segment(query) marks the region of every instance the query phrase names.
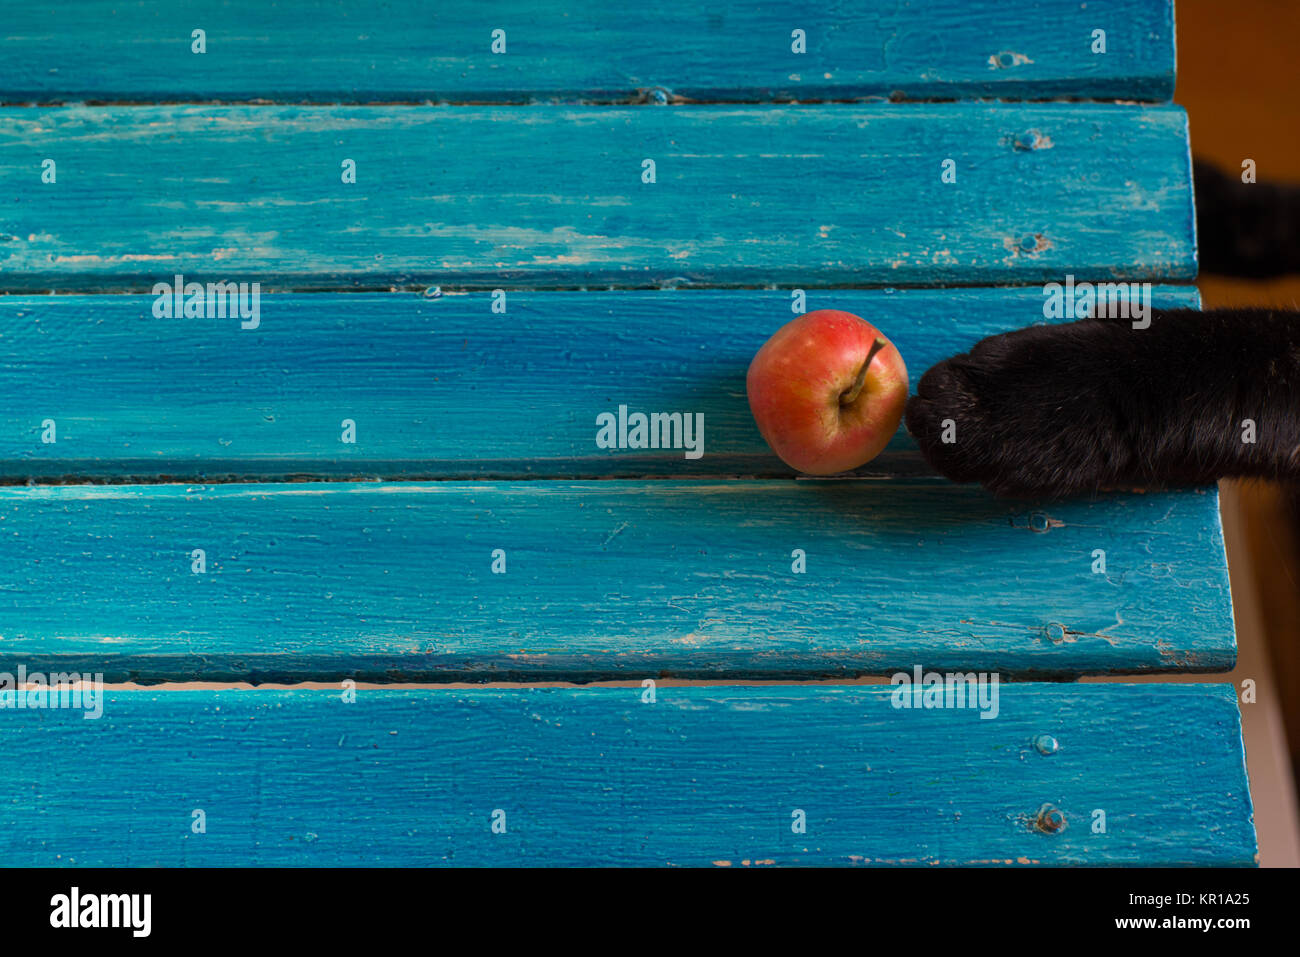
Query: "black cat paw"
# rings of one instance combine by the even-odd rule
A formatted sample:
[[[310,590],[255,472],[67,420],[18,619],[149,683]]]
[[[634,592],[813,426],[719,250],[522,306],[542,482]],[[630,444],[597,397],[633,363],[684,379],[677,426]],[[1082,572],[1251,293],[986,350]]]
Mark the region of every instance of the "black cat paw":
[[[998,495],[1023,498],[1052,498],[1120,488],[1206,485],[1227,477],[1251,477],[1300,482],[1300,322],[1286,310],[1154,310],[1149,324],[1135,329],[1129,320],[1099,318],[1027,328],[983,339],[968,352],[939,363],[925,373],[907,407],[905,423],[934,470],[958,482],[979,482]]]
[[[1112,485],[1128,470],[1132,456],[1126,423],[1116,416],[1115,390],[1124,370],[1116,358],[1122,355],[1124,329],[1095,319],[1065,325],[1037,326],[986,338],[968,352],[936,364],[924,374],[906,408],[906,425],[929,464],[941,474],[956,482],[979,482],[997,495],[1021,498],[1053,498]]]

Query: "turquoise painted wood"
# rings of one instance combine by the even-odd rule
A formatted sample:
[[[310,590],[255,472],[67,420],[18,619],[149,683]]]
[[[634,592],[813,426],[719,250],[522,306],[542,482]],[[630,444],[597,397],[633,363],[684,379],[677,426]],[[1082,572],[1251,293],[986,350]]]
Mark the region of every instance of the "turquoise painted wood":
[[[406,680],[496,680],[682,677],[803,677],[889,674],[915,666],[1055,675],[1154,670],[1229,671],[1236,658],[1229,590],[1215,490],[1108,497],[1039,507],[999,503],[981,490],[938,480],[319,483],[194,486],[49,486],[0,489],[0,667],[103,672],[109,679],[330,680],[345,676]]]
[[[867,106],[409,107],[194,106],[0,110],[0,271],[6,291],[146,291],[177,273],[199,281],[251,280],[286,289],[352,288],[722,284],[753,286],[1011,284],[1063,279],[1066,273],[1097,278],[1188,279],[1195,274],[1194,230],[1186,117],[1181,108],[1075,104],[1018,106],[968,103]],[[957,183],[940,182],[945,159],[954,160]],[[55,160],[56,182],[41,182],[45,159]],[[342,182],[347,159],[356,161],[356,184]]]
[[[262,296],[258,328],[242,329],[240,319],[154,318],[150,296],[3,296],[0,308],[0,477],[274,478],[300,475],[410,477],[575,477],[793,474],[769,450],[754,425],[744,390],[747,364],[768,336],[793,317],[791,290],[511,291],[497,314],[489,291],[429,298],[413,293]],[[809,290],[806,308],[845,308],[872,321],[896,342],[915,382],[929,365],[969,348],[983,336],[1043,321],[1043,291],[1033,288],[918,290]],[[673,449],[601,448],[597,418],[622,406],[631,414],[661,412],[703,418],[702,442],[693,452],[681,427]],[[902,427],[888,451],[864,470],[876,474],[914,474],[925,468]],[[1157,307],[1196,307],[1200,299],[1192,287],[1155,287],[1150,300]],[[355,443],[342,442],[344,419],[356,423]]]
[[[1123,495],[1051,505],[1014,505],[926,476],[903,431],[864,479],[795,482],[762,446],[744,405],[743,372],[756,347],[791,314],[791,287],[808,290],[808,304],[866,314],[897,341],[914,374],[990,333],[1038,321],[1047,280],[1190,280],[1196,263],[1186,117],[1171,98],[1174,40],[1170,0],[1042,0],[1026,7],[955,0],[764,6],[724,0],[700,11],[553,1],[266,5],[249,0],[75,1],[7,10],[0,41],[0,246],[0,304],[0,481],[430,477],[444,481],[0,487],[0,671],[99,673],[110,681],[446,681],[634,679],[631,687],[360,690],[350,704],[338,690],[110,688],[97,721],[0,692],[0,865],[278,865],[1253,864],[1256,845],[1233,687],[999,684],[994,708],[898,709],[882,686],[640,687],[646,677],[811,679],[927,669],[1037,678],[1233,667],[1236,645],[1215,490]],[[155,317],[147,291],[174,278],[262,283],[258,322]],[[704,416],[702,453],[598,449],[595,416],[620,409]],[[1197,305],[1194,289],[1162,286],[1156,305]],[[1048,807],[1068,824],[1051,834],[1035,823]]]
[[[267,4],[258,0],[68,0],[11,5],[0,38],[0,94],[5,102],[91,100],[214,100],[515,102],[550,98],[624,102],[655,86],[694,100],[1003,97],[1168,100],[1175,80],[1173,0],[1040,0],[1032,5],[956,0],[915,0],[905,5],[877,0],[831,5],[808,2],[772,4],[719,0],[702,9],[691,5],[610,4],[595,0],[508,0],[487,5],[458,0],[437,2]],[[192,53],[194,29],[205,30],[205,54]],[[1105,54],[1094,53],[1093,30],[1106,31]],[[495,29],[506,31],[504,53],[491,52]],[[795,29],[804,30],[806,53],[793,53]]]
[[[642,688],[361,691],[350,705],[335,691],[111,691],[98,721],[69,710],[9,711],[0,725],[0,758],[6,769],[0,811],[0,863],[7,865],[147,866],[368,865],[646,865],[650,866],[1110,864],[1251,865],[1256,849],[1232,685],[1027,685],[1000,686],[997,718],[985,721],[977,710],[894,709],[890,687],[660,687],[649,704]],[[1033,825],[1045,804],[1063,813],[1066,827],[1048,834]],[[1043,734],[1056,739],[1056,752],[1045,755],[1033,743]],[[196,809],[204,812],[205,833],[193,833]],[[806,819],[805,834],[791,830],[796,811]]]

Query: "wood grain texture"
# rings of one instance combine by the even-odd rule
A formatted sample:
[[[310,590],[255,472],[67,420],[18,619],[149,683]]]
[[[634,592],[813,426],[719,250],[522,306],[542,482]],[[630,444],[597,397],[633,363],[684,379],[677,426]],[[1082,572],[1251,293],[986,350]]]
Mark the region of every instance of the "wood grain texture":
[[[151,296],[0,296],[0,477],[280,478],[289,476],[468,477],[576,477],[794,474],[769,451],[753,422],[744,390],[747,365],[767,337],[792,318],[790,290],[528,291],[509,291],[504,314],[495,314],[489,291],[429,298],[416,294],[282,294],[262,297],[260,327],[244,331],[238,319],[154,319]],[[1040,288],[808,291],[807,309],[840,308],[864,316],[893,339],[908,366],[913,386],[929,365],[969,348],[983,336],[1044,321]],[[624,404],[630,412],[703,415],[703,455],[687,459],[685,449],[608,449],[597,447],[597,417]],[[864,469],[873,474],[914,474],[926,468],[902,426],[887,452]],[[1151,298],[1156,307],[1196,307],[1200,300],[1192,287],[1155,287]],[[358,424],[355,444],[340,441],[346,417]],[[54,443],[42,442],[47,418],[55,423]]]
[[[489,5],[462,0],[267,4],[258,0],[69,0],[13,5],[0,29],[0,97],[7,102],[62,100],[272,100],[346,102],[441,101],[511,102],[552,98],[618,102],[654,86],[696,100],[833,99],[892,96],[956,99],[964,97],[1170,99],[1174,81],[1173,0],[1039,0],[1031,4],[937,0],[762,4],[723,0],[699,7],[611,4],[595,0],[500,0]],[[193,29],[206,30],[206,54],[191,53]],[[506,30],[505,54],[492,54],[492,30]],[[807,53],[792,53],[792,30],[805,30]],[[1093,30],[1107,32],[1106,53],[1092,53]]]
[[[5,291],[146,291],[177,273],[202,281],[243,280],[296,289],[441,285],[464,287],[702,284],[856,285],[1017,284],[1065,277],[1187,279],[1196,271],[1186,116],[1180,108],[1074,104],[1016,106],[966,103],[868,106],[372,107],[171,106],[0,110],[0,271]],[[42,160],[56,160],[57,182],[42,183]],[[954,159],[957,183],[940,182],[943,160]],[[357,163],[357,183],[341,182],[344,159]],[[642,182],[644,159],[655,160],[655,183]]]
[[[393,680],[502,680],[685,677],[804,677],[892,673],[914,667],[1053,675],[1154,670],[1230,671],[1236,654],[1216,491],[1111,496],[1042,507],[1010,505],[939,479],[808,481],[311,483],[212,486],[52,486],[0,489],[0,667],[104,672],[108,679],[331,680],[346,676]],[[193,549],[204,549],[206,572],[193,574]],[[504,552],[504,574],[492,572],[496,549]],[[1094,572],[1098,548],[1105,551],[1105,573]],[[801,549],[807,571],[793,570]]]
[[[0,804],[0,863],[8,866],[491,865],[647,865],[652,866],[1109,864],[1252,865],[1256,847],[1232,685],[1029,685],[1001,686],[998,718],[984,721],[975,711],[894,709],[888,687],[660,687],[654,703],[642,703],[642,688],[361,691],[350,705],[332,691],[111,691],[99,720],[85,720],[75,711],[6,711],[0,741],[7,797]],[[1049,835],[1032,823],[1045,803],[1064,812],[1066,827]],[[1056,737],[1057,753],[1043,756],[1032,743],[1041,733]],[[806,813],[806,834],[791,831],[796,809]],[[192,833],[195,809],[205,812],[206,833]],[[505,813],[505,834],[490,830],[497,809]],[[1097,810],[1105,812],[1105,833],[1092,832]]]

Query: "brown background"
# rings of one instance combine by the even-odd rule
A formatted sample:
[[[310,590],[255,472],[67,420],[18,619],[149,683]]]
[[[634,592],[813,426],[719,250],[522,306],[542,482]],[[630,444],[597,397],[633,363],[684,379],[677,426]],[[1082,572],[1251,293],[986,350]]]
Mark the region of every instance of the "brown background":
[[[1223,487],[1223,515],[1241,652],[1235,682],[1252,677],[1258,685],[1258,703],[1241,705],[1262,866],[1300,866],[1294,767],[1300,767],[1300,583],[1300,523],[1284,489],[1266,483],[1233,483]],[[1226,2],[1222,0],[1185,0],[1177,5],[1178,77],[1176,99],[1189,113],[1193,154],[1238,174],[1244,158],[1256,160],[1258,182],[1300,182],[1300,2]],[[1206,307],[1254,304],[1300,309],[1300,277],[1262,282],[1203,276],[1197,281]]]

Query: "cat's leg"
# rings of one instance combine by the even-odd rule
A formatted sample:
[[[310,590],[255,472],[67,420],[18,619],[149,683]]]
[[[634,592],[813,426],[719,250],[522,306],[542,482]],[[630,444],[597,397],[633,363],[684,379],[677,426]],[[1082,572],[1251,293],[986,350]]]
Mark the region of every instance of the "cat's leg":
[[[979,481],[997,494],[1019,497],[1057,497],[1110,488],[1211,483],[1228,475],[1300,479],[1300,314],[1274,310],[1152,310],[1150,327],[1136,330],[1128,320],[1090,319],[1066,324],[1037,326],[986,338],[967,352],[939,363],[925,373],[907,407],[906,425],[934,469],[956,481]]]
[[[1242,277],[1261,278],[1300,272],[1300,184],[1242,183],[1239,175],[1228,175],[1199,158],[1193,163],[1199,262],[1201,272]]]

